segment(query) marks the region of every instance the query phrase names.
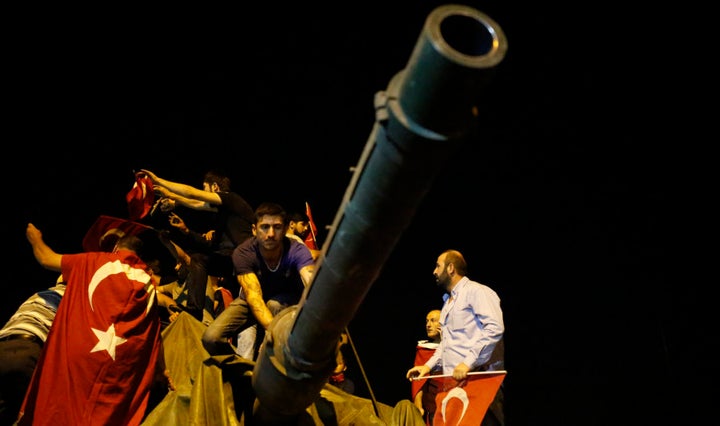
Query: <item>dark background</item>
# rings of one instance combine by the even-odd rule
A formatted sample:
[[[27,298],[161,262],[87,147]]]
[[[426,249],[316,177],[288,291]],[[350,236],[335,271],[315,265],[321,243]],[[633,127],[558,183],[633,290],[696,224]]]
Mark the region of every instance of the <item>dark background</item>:
[[[391,406],[410,395],[405,373],[412,365],[416,340],[423,338],[425,313],[443,302],[431,275],[437,255],[447,247],[462,250],[470,265],[469,277],[493,287],[502,299],[506,329],[506,409],[509,425],[671,424],[696,412],[677,400],[697,378],[680,372],[691,366],[679,360],[701,358],[709,339],[697,326],[694,290],[679,291],[665,280],[664,238],[665,156],[651,129],[663,126],[648,111],[659,98],[648,78],[657,43],[645,10],[626,5],[528,4],[493,1],[471,4],[498,22],[509,40],[508,54],[483,94],[479,131],[453,154],[422,203],[348,328],[376,398]],[[278,200],[289,209],[301,209],[309,201],[323,243],[374,123],[373,98],[407,62],[426,17],[441,1],[372,2],[349,5],[244,5],[238,8],[25,10],[15,15],[5,59],[9,129],[5,170],[7,227],[2,231],[9,255],[0,321],[6,320],[27,296],[54,283],[56,274],[40,269],[23,234],[28,221],[38,225],[50,247],[61,253],[80,252],[82,237],[98,215],[128,216],[124,197],[133,184],[133,170],[145,167],[168,179],[200,186],[205,170],[221,167],[233,177],[233,189],[253,203]],[[370,396],[356,361],[350,365],[359,396]]]

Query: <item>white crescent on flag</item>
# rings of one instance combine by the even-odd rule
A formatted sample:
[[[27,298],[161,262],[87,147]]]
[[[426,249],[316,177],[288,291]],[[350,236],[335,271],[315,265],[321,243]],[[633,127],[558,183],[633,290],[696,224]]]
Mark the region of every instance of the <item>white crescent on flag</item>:
[[[129,265],[123,263],[119,260],[114,260],[116,261],[109,262],[99,268],[93,276],[88,287],[88,296],[91,309],[94,310],[93,303],[93,294],[101,282],[110,275],[124,273],[132,280],[146,283],[150,281],[150,276],[144,270],[130,267]],[[146,290],[152,288],[151,284]]]
[[[127,275],[130,280],[148,283],[144,288],[151,294],[145,312],[147,314],[154,300],[154,287],[151,282],[151,276],[141,269],[133,268],[119,260],[106,263],[102,266],[94,273],[92,278],[88,287],[88,295],[90,307],[94,312],[93,301],[93,295],[99,284],[105,280],[108,276],[123,273]],[[97,343],[91,352],[106,350],[114,361],[115,359],[115,347],[124,343],[128,340],[115,334],[115,324],[110,324],[107,330],[103,331],[91,327],[91,329],[98,339]]]
[[[110,229],[103,234],[100,238],[99,244],[100,248],[105,250],[112,251],[113,248],[116,242],[125,235],[124,231],[116,227]]]
[[[458,398],[463,404],[462,414],[461,415],[459,421],[461,421],[465,414],[468,408],[469,404],[469,399],[467,394],[463,388],[459,387],[454,387],[456,388],[451,389],[443,400],[441,412],[444,422],[446,418],[446,407],[449,401],[453,398]]]

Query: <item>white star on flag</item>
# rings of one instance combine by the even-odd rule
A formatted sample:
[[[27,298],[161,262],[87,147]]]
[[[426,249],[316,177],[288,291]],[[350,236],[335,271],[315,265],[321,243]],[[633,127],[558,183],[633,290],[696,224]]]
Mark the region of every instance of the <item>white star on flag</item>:
[[[90,353],[103,350],[107,351],[113,360],[115,360],[115,351],[117,346],[126,342],[127,339],[117,336],[116,337],[114,324],[111,324],[107,331],[98,330],[93,328],[91,329],[99,340]]]

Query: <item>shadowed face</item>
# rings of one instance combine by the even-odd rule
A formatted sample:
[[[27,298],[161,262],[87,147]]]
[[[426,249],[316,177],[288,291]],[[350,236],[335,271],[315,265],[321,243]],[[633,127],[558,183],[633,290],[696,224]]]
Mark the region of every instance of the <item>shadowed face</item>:
[[[220,188],[218,184],[214,182],[213,183],[207,182],[203,182],[203,190],[215,193],[220,192]]]
[[[291,221],[289,227],[293,232],[297,236],[304,240],[307,236],[310,228],[308,223],[304,221]]]
[[[426,331],[428,339],[434,341],[440,341],[440,310],[432,310],[427,314],[426,319]]]
[[[277,215],[264,215],[257,223],[253,225],[253,233],[264,249],[269,251],[273,251],[281,248],[283,239],[286,232],[286,227],[281,216]]]
[[[446,255],[442,254],[437,259],[435,268],[433,272],[436,282],[438,286],[444,289],[448,289],[451,283],[451,278],[447,270],[447,266],[445,263],[445,259]]]

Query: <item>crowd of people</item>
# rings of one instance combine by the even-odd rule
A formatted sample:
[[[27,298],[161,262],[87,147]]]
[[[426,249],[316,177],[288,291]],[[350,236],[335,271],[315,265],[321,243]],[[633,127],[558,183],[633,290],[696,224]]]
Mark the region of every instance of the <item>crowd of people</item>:
[[[311,224],[307,214],[286,211],[282,205],[266,201],[254,208],[240,195],[232,191],[229,177],[215,170],[205,174],[202,189],[162,178],[145,168],[139,172],[150,182],[165,224],[156,234],[175,262],[172,272],[164,268],[138,235],[118,235],[114,244],[106,250],[59,255],[44,242],[41,231],[30,222],[25,233],[40,266],[60,273],[57,284],[30,297],[0,331],[0,424],[28,425],[55,424],[105,424],[140,425],[156,396],[175,390],[171,372],[165,368],[161,330],[184,312],[206,325],[200,342],[209,355],[236,355],[255,361],[265,331],[280,311],[299,302],[306,287],[310,285],[320,252],[304,244]],[[461,253],[450,249],[439,256],[433,273],[439,286],[446,292],[442,309],[431,310],[426,317],[427,340],[419,342],[415,364],[405,375],[413,382],[411,398],[428,424],[432,424],[435,408],[433,380],[419,380],[426,375],[441,372],[462,383],[472,371],[503,370],[503,320],[499,297],[491,288],[466,278],[467,265]],[[355,385],[346,375],[347,365],[340,349],[349,342],[347,331],[338,345],[337,366],[328,383],[353,394]],[[483,421],[482,425],[504,425],[501,388]],[[204,229],[191,230],[181,215],[183,208],[208,213]]]

